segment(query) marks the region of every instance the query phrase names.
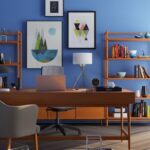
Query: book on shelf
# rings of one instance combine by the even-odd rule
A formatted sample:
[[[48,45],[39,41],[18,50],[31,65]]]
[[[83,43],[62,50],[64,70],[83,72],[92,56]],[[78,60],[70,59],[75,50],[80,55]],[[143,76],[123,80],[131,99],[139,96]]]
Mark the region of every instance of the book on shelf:
[[[128,57],[128,50],[127,46],[116,44],[112,46],[112,58],[124,58]]]
[[[147,117],[148,115],[148,107],[147,102],[144,102],[143,100],[139,103],[134,103],[133,105],[132,112],[132,116],[135,117]]]
[[[121,113],[113,113],[114,118],[121,118]],[[127,113],[123,113],[123,118],[127,118]]]
[[[149,74],[147,72],[146,68],[140,65],[135,65],[134,68],[134,77],[137,78],[150,78]]]
[[[149,119],[150,117],[150,105],[147,105],[147,115],[146,115]]]
[[[114,108],[114,112],[116,113],[120,113],[121,112],[121,108]],[[122,112],[124,113],[125,112],[125,108],[122,108]]]

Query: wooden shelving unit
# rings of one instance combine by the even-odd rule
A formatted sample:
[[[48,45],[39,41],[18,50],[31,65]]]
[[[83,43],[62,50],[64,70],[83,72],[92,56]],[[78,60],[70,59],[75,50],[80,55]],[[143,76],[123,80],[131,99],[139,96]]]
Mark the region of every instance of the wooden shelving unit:
[[[7,40],[3,41],[4,40],[0,40],[0,44],[2,45],[7,44],[5,45],[10,44],[16,45],[16,58],[15,62],[4,62],[4,64],[0,64],[0,66],[12,67],[16,67],[16,82],[18,77],[19,79],[20,77],[20,82],[22,79],[22,32],[18,32],[20,31],[16,32],[4,32],[6,33],[0,32],[0,37],[1,35],[5,35],[7,36]]]
[[[109,72],[109,62],[116,61],[120,61],[117,63],[120,63],[122,61],[150,61],[150,57],[139,56],[136,58],[132,58],[128,57],[124,58],[112,58],[110,55],[110,51],[109,53],[110,47],[109,43],[112,42],[110,43],[129,42],[150,42],[150,38],[134,38],[135,35],[138,35],[142,33],[140,32],[105,32],[105,36],[104,41],[105,39],[104,52],[104,84],[106,87],[109,80],[121,80],[125,81],[130,80],[150,80],[150,78],[135,78],[134,75],[127,75],[126,77],[122,78],[120,78],[114,75],[110,75]],[[108,126],[108,120],[114,121],[121,120],[118,118],[114,118],[113,116],[109,116],[108,109],[109,108],[105,108],[105,113],[106,123]],[[146,117],[131,117],[131,120],[134,121],[146,121],[150,120],[150,118]],[[135,99],[144,100],[148,100],[150,99],[150,95],[146,96],[148,97],[141,97]]]

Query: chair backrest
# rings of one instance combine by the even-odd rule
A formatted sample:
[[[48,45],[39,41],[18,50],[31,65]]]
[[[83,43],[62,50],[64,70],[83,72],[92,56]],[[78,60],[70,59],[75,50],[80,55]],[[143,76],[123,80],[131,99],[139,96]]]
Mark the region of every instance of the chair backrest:
[[[42,69],[42,75],[64,75],[64,68],[60,66],[43,66]]]
[[[36,126],[38,111],[38,106],[34,104],[18,106],[11,106],[6,104],[1,101],[0,102],[0,137],[3,138],[8,138],[21,137],[35,134],[36,132]]]

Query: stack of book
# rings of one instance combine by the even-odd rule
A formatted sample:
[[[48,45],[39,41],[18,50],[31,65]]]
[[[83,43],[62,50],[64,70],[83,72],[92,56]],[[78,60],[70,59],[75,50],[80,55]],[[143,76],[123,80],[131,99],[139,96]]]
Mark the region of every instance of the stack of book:
[[[139,103],[135,103],[133,104],[132,115],[134,117],[148,117],[150,109],[149,108],[150,108],[150,107],[148,107],[147,102],[142,101]],[[149,111],[147,110],[149,109]]]
[[[114,108],[114,113],[113,114],[114,118],[120,118],[121,116],[121,109],[119,108]],[[123,118],[127,118],[127,113],[125,112],[125,108],[122,108],[123,116]]]
[[[128,47],[126,46],[121,45],[117,44],[116,44],[112,46],[112,58],[127,58],[129,55]]]
[[[140,65],[135,65],[134,68],[134,77],[137,78],[150,78],[149,74],[148,74],[146,69],[144,69],[146,68]]]
[[[146,117],[150,118],[150,105],[147,105],[147,116]]]

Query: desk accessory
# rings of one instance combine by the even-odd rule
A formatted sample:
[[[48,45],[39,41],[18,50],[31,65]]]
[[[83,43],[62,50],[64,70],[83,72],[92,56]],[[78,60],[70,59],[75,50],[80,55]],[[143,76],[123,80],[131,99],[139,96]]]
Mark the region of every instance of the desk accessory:
[[[123,88],[119,87],[116,86],[112,88],[113,87],[109,87],[99,86],[101,87],[96,87],[96,91],[122,91],[122,89]]]
[[[115,87],[115,83],[113,81],[109,81],[107,85],[109,87],[114,88]]]
[[[93,77],[92,82],[93,87],[97,87],[100,83],[100,82],[98,78],[94,78]]]
[[[92,53],[73,53],[73,64],[78,64],[80,67],[80,73],[78,77],[77,78],[74,83],[73,87],[74,89],[82,76],[83,76],[84,80],[85,78],[91,85],[91,82],[87,76],[85,69],[85,65],[92,64]]]
[[[0,88],[0,92],[9,92],[11,90],[8,88]]]

